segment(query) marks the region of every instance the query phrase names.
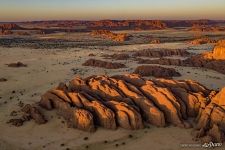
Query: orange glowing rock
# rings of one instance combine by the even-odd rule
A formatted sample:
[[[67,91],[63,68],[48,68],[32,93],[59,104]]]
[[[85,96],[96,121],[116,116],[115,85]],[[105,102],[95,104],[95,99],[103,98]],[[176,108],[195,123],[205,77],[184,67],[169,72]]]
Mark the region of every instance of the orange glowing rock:
[[[99,36],[101,37],[110,39],[117,42],[123,42],[128,40],[129,39],[129,35],[125,33],[114,33],[108,30],[95,30],[91,32],[91,35],[94,36]]]
[[[96,126],[100,126],[109,129],[115,129],[119,126],[128,129],[134,130],[144,128],[144,122],[157,126],[164,127],[166,124],[170,124],[184,128],[188,128],[192,127],[191,123],[187,120],[191,117],[196,117],[196,138],[203,140],[201,141],[211,140],[218,142],[224,142],[225,119],[224,121],[225,111],[224,103],[225,97],[225,88],[218,93],[215,91],[207,89],[203,85],[191,80],[181,80],[161,79],[147,80],[136,74],[128,74],[126,75],[118,75],[110,77],[106,76],[93,76],[83,79],[79,78],[75,78],[68,83],[70,84],[61,84],[57,87],[45,93],[42,97],[40,104],[43,107],[49,110],[56,109],[60,115],[64,117],[70,127],[77,128],[86,131],[94,131]]]
[[[198,38],[200,39],[196,39],[194,40],[189,42],[190,44],[197,45],[205,44],[210,43],[216,43],[216,40],[214,40],[207,38]]]

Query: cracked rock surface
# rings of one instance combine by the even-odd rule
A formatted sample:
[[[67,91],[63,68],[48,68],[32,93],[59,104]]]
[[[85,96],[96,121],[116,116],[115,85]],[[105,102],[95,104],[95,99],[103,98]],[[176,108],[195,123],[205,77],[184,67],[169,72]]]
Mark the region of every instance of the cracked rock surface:
[[[219,92],[207,89],[203,85],[191,80],[181,80],[159,79],[147,80],[135,74],[126,74],[128,75],[104,76],[91,76],[84,79],[77,77],[73,79],[68,83],[62,83],[57,87],[51,89],[44,94],[42,96],[40,103],[42,107],[48,110],[56,109],[59,115],[61,115],[67,122],[69,126],[75,128],[91,132],[95,131],[98,126],[113,130],[119,127],[132,130],[140,129],[144,128],[145,123],[154,125],[160,127],[165,127],[169,125],[173,125],[183,128],[188,128],[195,127],[195,137],[202,140],[209,139],[216,142],[224,142],[225,120],[225,89],[223,89]],[[190,121],[190,118],[195,118],[195,121]]]

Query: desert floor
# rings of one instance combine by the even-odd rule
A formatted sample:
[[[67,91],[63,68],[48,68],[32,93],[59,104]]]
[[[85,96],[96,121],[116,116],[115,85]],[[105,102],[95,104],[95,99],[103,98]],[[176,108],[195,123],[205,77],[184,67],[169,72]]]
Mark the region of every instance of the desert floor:
[[[196,46],[190,45],[183,41],[178,41],[160,44],[153,44],[143,43],[141,41],[134,44],[109,46],[108,45],[82,46],[64,49],[65,48],[51,48],[39,49],[26,47],[0,47],[0,78],[5,78],[9,81],[4,82],[0,82],[0,150],[21,150],[26,149],[39,150],[43,149],[66,150],[66,149],[77,150],[87,149],[94,150],[110,150],[115,149],[122,150],[150,150],[148,149],[159,150],[198,149],[203,148],[183,148],[181,144],[200,144],[192,140],[191,129],[184,129],[171,126],[164,128],[159,128],[152,126],[141,130],[131,131],[120,128],[114,131],[98,128],[96,132],[90,133],[68,128],[63,119],[57,116],[55,111],[50,111],[45,115],[49,123],[42,125],[36,125],[33,121],[27,122],[21,127],[15,127],[5,123],[11,118],[10,113],[14,110],[19,110],[18,104],[20,101],[26,104],[39,102],[41,95],[49,89],[58,85],[59,82],[67,82],[75,76],[87,77],[91,75],[102,74],[113,75],[117,74],[132,73],[138,65],[134,60],[125,60],[117,61],[126,64],[127,68],[119,69],[107,69],[81,66],[88,58],[102,59],[101,54],[111,54],[121,52],[135,51],[148,48],[157,48],[186,49],[191,52],[198,53],[211,50],[214,46],[211,44],[200,45]],[[180,72],[182,76],[173,79],[190,79],[198,81],[210,89],[219,89],[225,86],[225,75],[211,70],[198,68],[170,66],[165,66],[174,68]],[[71,40],[79,40],[80,38],[88,40],[89,35],[86,33],[75,34],[66,36],[62,34],[53,35],[45,37],[38,37],[39,39],[46,38],[68,38]],[[19,61],[28,65],[27,67],[17,68],[9,68],[6,64]],[[177,33],[174,31],[164,31],[169,32],[168,36],[181,36],[186,35],[184,31]],[[140,34],[157,33],[153,32],[136,32],[132,34]],[[217,149],[225,149],[225,145]],[[90,53],[97,55],[95,56],[89,56]],[[157,34],[161,34],[162,31],[158,31]],[[85,136],[89,139],[84,140]],[[94,40],[92,37],[89,40]],[[97,42],[102,40],[97,39]]]

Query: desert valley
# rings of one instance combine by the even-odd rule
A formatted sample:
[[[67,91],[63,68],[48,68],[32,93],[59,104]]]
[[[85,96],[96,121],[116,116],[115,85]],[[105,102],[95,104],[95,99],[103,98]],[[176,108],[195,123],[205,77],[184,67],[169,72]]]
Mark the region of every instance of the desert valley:
[[[36,21],[9,23],[0,23],[0,121],[0,150],[7,150],[86,150],[125,150],[148,149],[159,150],[204,149],[210,146],[210,141],[218,149],[225,149],[225,38],[225,20],[112,20],[90,21],[69,21]]]

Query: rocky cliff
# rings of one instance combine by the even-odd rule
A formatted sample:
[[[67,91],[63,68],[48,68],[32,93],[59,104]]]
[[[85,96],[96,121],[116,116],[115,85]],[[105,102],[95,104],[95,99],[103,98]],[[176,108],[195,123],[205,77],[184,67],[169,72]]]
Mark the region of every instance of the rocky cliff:
[[[214,48],[212,52],[208,52],[203,54],[204,58],[207,59],[223,60],[225,60],[225,40],[222,40],[218,41],[218,42]]]

